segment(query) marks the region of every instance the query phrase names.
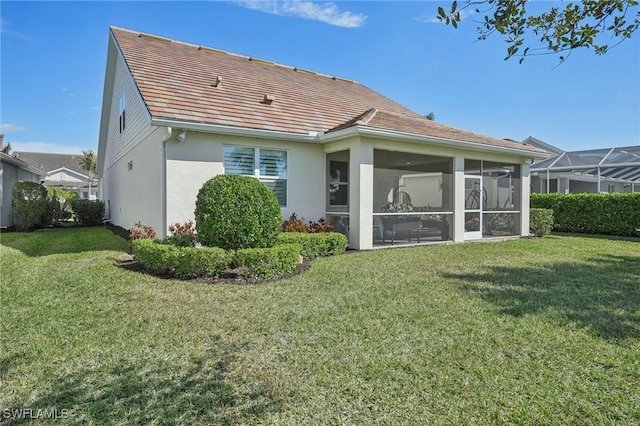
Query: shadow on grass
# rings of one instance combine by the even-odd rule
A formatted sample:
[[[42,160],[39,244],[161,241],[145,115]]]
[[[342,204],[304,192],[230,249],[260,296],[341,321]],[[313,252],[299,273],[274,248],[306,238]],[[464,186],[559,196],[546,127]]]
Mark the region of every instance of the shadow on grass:
[[[15,249],[30,257],[37,257],[57,254],[76,253],[107,250],[122,251],[127,251],[127,241],[106,227],[98,226],[93,227],[51,228],[42,229],[31,232],[20,233],[16,232],[2,233],[1,240],[1,245]]]
[[[557,263],[544,267],[514,267],[492,266],[485,272],[458,274],[446,274],[447,277],[462,281],[462,288],[479,296],[498,307],[501,313],[518,317],[531,314],[550,315],[566,324],[574,323],[589,330],[597,336],[609,341],[621,343],[627,340],[640,340],[640,257],[603,255],[596,258],[587,259],[584,263]]]
[[[260,417],[270,412],[278,412],[283,404],[267,382],[239,385],[229,379],[229,366],[233,361],[233,348],[229,348],[215,360],[206,358],[177,365],[161,358],[151,361],[143,359],[122,358],[108,366],[95,368],[87,368],[51,380],[52,385],[50,390],[39,390],[39,397],[25,405],[34,411],[26,417],[33,417],[37,410],[56,410],[59,417],[71,424],[208,424],[224,425],[260,423]],[[1,423],[15,425],[29,423],[32,418],[20,418],[6,419]],[[22,408],[15,403],[6,412],[18,412]]]

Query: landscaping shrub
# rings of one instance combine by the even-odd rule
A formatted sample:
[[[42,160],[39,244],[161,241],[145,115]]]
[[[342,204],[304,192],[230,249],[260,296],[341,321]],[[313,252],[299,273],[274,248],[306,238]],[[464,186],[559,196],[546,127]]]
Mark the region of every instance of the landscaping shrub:
[[[241,270],[240,274],[246,278],[269,278],[286,274],[294,270],[299,262],[300,245],[296,244],[282,244],[268,248],[258,248],[240,249],[235,252],[234,260],[233,264]]]
[[[343,253],[346,249],[348,242],[347,237],[340,233],[334,232],[318,233],[287,232],[278,234],[277,244],[289,244],[294,243],[300,245],[300,253],[303,257],[308,259],[318,257],[335,255]]]
[[[550,234],[552,229],[553,223],[553,210],[549,209],[535,208],[530,208],[530,233],[536,236],[541,237]]]
[[[195,211],[197,238],[203,245],[219,247],[226,249],[263,248],[274,246],[282,220],[279,204],[276,195],[265,185],[254,177],[235,175],[219,175],[204,183],[198,194]]]
[[[47,191],[43,185],[32,182],[15,182],[12,192],[12,204],[14,225],[17,231],[30,231],[42,227],[51,217],[51,206]]]
[[[168,229],[172,235],[165,238],[165,242],[170,243],[179,247],[194,247],[197,241],[195,231],[194,224],[191,220],[183,224],[176,223],[169,226]]]
[[[79,225],[86,226],[96,226],[101,225],[104,217],[104,203],[99,200],[75,199],[71,201],[71,207],[76,221]]]
[[[144,225],[139,221],[134,224],[134,227],[130,230],[129,237],[129,247],[131,250],[132,245],[135,240],[144,239],[156,240],[156,233],[153,227],[148,225]]]
[[[193,247],[180,247],[170,244],[165,244],[147,238],[133,241],[133,253],[140,264],[148,271],[154,274],[179,278],[217,278],[221,272],[228,268],[232,256],[220,248],[212,247],[197,248]]]
[[[607,193],[597,194],[593,193],[563,194],[552,193],[554,194],[531,194],[531,207],[552,209],[554,218],[553,231],[626,236],[638,236],[636,229],[640,227],[640,193]]]
[[[47,192],[50,198],[55,199],[59,204],[59,211],[57,219],[55,217],[54,220],[66,220],[71,219],[73,213],[71,207],[71,201],[79,198],[78,194],[70,190],[62,188],[54,187],[47,187]]]
[[[299,219],[296,214],[297,213],[292,213],[289,218],[283,222],[282,228],[283,232],[301,232],[314,233],[331,232],[334,230],[334,226],[331,224],[327,224],[324,218],[320,218],[318,222],[314,222],[310,221],[307,223],[305,223],[304,218]]]

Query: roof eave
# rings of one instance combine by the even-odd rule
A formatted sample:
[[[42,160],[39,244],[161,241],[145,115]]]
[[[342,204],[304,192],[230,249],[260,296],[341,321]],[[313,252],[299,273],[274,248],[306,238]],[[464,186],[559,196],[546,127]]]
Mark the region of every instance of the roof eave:
[[[42,177],[46,176],[46,172],[28,163],[21,160],[15,158],[10,155],[4,153],[0,153],[0,158],[2,158],[2,161],[16,166]]]
[[[194,131],[206,133],[212,133],[270,139],[276,139],[297,142],[304,142],[311,143],[320,141],[319,132],[310,132],[307,134],[293,133],[278,131],[259,129],[255,129],[222,125],[184,121],[162,118],[151,118],[151,125],[155,126]]]
[[[534,159],[548,157],[546,153],[532,151],[524,149],[511,148],[458,140],[417,134],[358,125],[353,127],[325,134],[321,137],[321,142],[330,142],[352,136],[359,135],[397,139],[407,141],[426,143],[459,148],[477,151],[487,151],[499,153],[525,156]]]

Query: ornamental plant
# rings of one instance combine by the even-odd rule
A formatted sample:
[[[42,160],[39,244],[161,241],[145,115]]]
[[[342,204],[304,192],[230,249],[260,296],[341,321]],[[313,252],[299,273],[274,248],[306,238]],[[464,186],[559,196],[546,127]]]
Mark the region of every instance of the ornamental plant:
[[[134,241],[141,239],[148,239],[152,241],[156,239],[156,232],[152,226],[143,224],[139,221],[134,224],[134,225],[129,234],[129,248],[131,249]]]
[[[195,214],[197,237],[200,243],[206,246],[214,246],[229,250],[234,250],[248,248],[266,248],[274,246],[282,221],[281,211],[276,195],[265,185],[257,179],[252,177],[239,175],[219,175],[206,182],[199,191],[196,202]]]
[[[195,228],[193,221],[189,220],[183,224],[179,223],[175,223],[169,226],[168,229],[171,235],[165,238],[165,241],[174,245],[181,247],[192,247],[196,245],[196,241]]]

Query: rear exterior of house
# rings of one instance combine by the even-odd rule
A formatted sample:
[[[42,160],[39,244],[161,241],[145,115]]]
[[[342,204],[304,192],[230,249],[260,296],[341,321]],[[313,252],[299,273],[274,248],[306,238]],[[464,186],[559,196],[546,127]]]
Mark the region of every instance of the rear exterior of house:
[[[511,141],[488,137],[434,123],[358,83],[292,67],[117,28],[111,28],[103,101],[98,158],[98,174],[107,217],[114,224],[129,229],[138,221],[154,227],[160,237],[166,234],[168,225],[193,219],[197,192],[205,181],[221,173],[256,176],[276,193],[285,219],[293,213],[312,221],[324,217],[349,237],[350,246],[357,249],[528,234],[529,164],[544,155],[539,149]]]

